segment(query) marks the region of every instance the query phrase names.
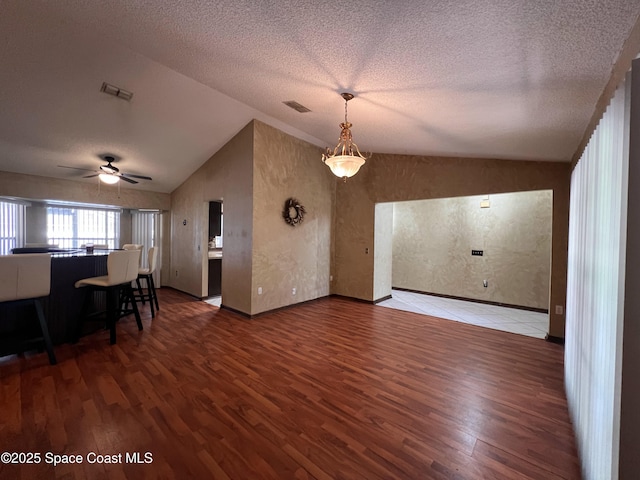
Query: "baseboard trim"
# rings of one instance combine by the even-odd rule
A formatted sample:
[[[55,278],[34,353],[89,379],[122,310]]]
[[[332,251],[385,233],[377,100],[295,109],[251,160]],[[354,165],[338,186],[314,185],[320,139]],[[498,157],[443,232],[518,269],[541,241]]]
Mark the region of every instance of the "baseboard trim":
[[[220,308],[225,309],[240,315],[248,319],[253,319],[261,316],[295,307],[314,302],[328,297],[329,296],[324,296],[313,299],[308,300],[293,304],[283,306],[261,312],[254,314],[248,314],[244,312],[235,309],[223,304],[221,304]]]
[[[219,308],[220,308],[241,316],[245,318],[250,319],[251,315],[223,304],[221,304]]]
[[[373,301],[372,303],[374,304],[378,304],[379,303],[387,300],[392,299],[392,295],[391,294]]]
[[[330,297],[340,299],[362,303],[373,305],[375,302],[372,300],[367,300],[355,297],[345,296],[347,295],[335,294],[331,294]]]
[[[451,295],[428,292],[417,290],[398,287],[392,287],[393,289],[403,291],[428,295],[437,297],[453,299],[471,302],[491,305],[511,308],[548,314],[550,312],[546,309],[531,307],[504,303],[478,299],[469,298]]]
[[[166,286],[166,285],[163,287],[161,288],[170,289],[175,291],[189,296],[193,298],[198,300],[202,300],[204,298],[208,298],[206,297],[200,297],[196,295],[194,295],[190,293],[171,286]]]
[[[559,337],[553,336],[547,334],[547,335],[545,338],[546,341],[557,344],[562,345],[566,344],[565,343],[565,339],[563,337]]]

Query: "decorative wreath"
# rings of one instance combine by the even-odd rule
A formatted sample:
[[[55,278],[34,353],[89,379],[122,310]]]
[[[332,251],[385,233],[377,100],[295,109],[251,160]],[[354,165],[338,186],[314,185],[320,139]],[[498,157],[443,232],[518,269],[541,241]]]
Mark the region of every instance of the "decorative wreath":
[[[294,227],[302,222],[306,212],[304,207],[300,203],[297,199],[291,197],[285,201],[284,207],[282,215],[286,223]]]

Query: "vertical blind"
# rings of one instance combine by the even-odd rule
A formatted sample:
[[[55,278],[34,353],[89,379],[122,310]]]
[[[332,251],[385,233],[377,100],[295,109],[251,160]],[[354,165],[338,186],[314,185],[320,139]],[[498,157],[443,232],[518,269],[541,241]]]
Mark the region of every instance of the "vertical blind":
[[[115,210],[87,209],[83,208],[48,206],[47,211],[47,239],[49,243],[57,244],[61,248],[79,248],[86,243],[101,244],[106,244],[110,250],[118,247],[120,232],[120,212]]]
[[[623,84],[617,91],[572,174],[571,184],[567,287],[565,354],[565,380],[568,404],[575,429],[585,479],[618,479],[622,334],[624,300],[624,268],[626,244],[626,222],[628,178],[629,108],[630,90]]]
[[[156,286],[160,286],[160,274],[162,253],[161,250],[161,224],[159,212],[132,211],[132,243],[143,245],[142,258],[142,266],[148,267],[148,249],[154,246],[158,248],[156,269],[153,275],[154,282]]]
[[[10,254],[13,248],[24,246],[25,232],[25,225],[26,205],[10,202],[0,201],[0,255],[6,255]]]

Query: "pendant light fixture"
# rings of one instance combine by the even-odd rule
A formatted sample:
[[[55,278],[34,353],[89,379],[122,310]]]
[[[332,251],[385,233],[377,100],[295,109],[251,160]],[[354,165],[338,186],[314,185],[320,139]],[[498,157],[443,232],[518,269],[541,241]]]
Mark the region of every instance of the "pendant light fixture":
[[[352,141],[352,134],[350,129],[352,124],[348,122],[347,115],[347,102],[355,97],[352,93],[345,92],[341,94],[345,101],[345,118],[344,123],[340,123],[341,131],[338,144],[333,150],[327,147],[327,151],[322,157],[322,161],[330,168],[334,175],[341,178],[346,179],[356,174],[360,168],[370,156],[365,156],[360,152],[358,146]]]

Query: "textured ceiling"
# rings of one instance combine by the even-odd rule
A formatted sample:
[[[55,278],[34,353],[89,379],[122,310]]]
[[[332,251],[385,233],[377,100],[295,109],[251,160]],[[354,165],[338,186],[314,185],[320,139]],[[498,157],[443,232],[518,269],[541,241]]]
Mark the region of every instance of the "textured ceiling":
[[[343,113],[342,90],[357,94],[348,106],[355,140],[363,150],[376,152],[569,161],[576,150],[621,49],[640,15],[639,1],[588,0],[414,1],[301,1],[103,0],[67,0],[63,2],[20,0],[3,0],[0,28],[0,170],[69,178],[81,178],[82,172],[56,167],[62,165],[93,168],[102,164],[97,155],[110,152],[123,158],[117,165],[125,172],[150,175],[155,179],[135,187],[166,192],[173,190],[254,117],[322,147],[336,145]],[[135,93],[132,102],[126,102],[99,92],[103,80]],[[301,115],[282,104],[293,99],[312,110]]]

